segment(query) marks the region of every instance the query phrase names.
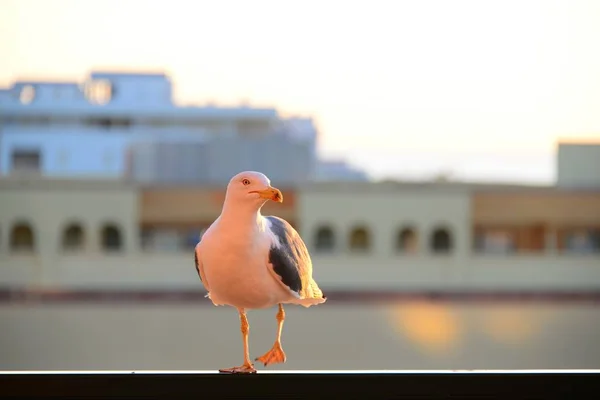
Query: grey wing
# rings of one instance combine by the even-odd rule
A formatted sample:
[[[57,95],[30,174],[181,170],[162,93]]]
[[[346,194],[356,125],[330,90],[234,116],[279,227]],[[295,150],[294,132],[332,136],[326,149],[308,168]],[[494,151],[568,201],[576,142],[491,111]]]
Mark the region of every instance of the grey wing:
[[[269,253],[269,261],[273,267],[273,271],[280,277],[281,282],[300,297],[305,297],[307,288],[310,284],[312,271],[312,264],[308,250],[302,239],[293,227],[286,221],[278,217],[272,216],[265,216],[270,224],[270,230],[277,239],[271,246]]]

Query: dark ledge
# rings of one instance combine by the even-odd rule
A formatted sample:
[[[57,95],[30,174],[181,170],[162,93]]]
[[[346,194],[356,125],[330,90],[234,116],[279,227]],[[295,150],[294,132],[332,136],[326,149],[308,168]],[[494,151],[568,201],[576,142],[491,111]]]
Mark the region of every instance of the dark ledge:
[[[280,399],[293,398],[315,399],[360,398],[500,398],[504,399],[531,398],[561,398],[566,399],[589,398],[583,395],[600,392],[600,370],[536,370],[514,371],[495,370],[467,371],[420,371],[261,371],[252,375],[230,375],[209,371],[32,371],[0,372],[0,397],[21,398],[126,398],[137,397],[175,399],[183,397],[204,398],[276,398]]]

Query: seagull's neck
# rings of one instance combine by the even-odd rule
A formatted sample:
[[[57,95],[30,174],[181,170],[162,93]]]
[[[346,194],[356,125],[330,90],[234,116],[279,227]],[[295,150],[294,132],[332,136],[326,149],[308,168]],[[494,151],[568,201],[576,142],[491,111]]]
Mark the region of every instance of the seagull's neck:
[[[220,218],[221,223],[234,225],[238,227],[245,226],[257,226],[260,222],[262,218],[260,208],[256,209],[254,205],[239,204],[233,205],[226,201],[223,206]]]

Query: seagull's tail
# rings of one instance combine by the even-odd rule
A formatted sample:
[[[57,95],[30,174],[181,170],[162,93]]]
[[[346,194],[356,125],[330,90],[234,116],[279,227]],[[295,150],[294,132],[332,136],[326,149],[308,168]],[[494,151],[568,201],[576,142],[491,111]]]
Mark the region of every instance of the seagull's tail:
[[[307,308],[311,306],[321,304],[325,302],[326,302],[327,298],[325,297],[321,297],[319,298],[311,298],[297,299],[295,302],[298,304],[303,306]]]
[[[307,308],[311,306],[324,303],[328,299],[324,295],[322,291],[318,286],[316,282],[312,278],[311,280],[305,297],[297,300],[297,303]]]

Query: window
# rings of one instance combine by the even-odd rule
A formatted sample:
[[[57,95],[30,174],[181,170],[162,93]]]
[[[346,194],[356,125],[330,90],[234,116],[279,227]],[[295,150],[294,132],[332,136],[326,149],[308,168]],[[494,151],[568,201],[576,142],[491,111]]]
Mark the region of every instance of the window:
[[[20,252],[33,252],[35,249],[35,239],[34,235],[33,230],[29,224],[24,222],[20,222],[13,226],[10,235],[10,245],[11,251]]]
[[[369,251],[371,243],[370,242],[370,235],[368,231],[365,227],[356,227],[351,230],[349,238],[349,244],[350,250],[355,251]]]
[[[509,254],[514,252],[516,248],[515,237],[512,230],[505,228],[496,228],[490,227],[485,229],[481,227],[476,227],[474,234],[474,243],[476,252],[487,254]]]
[[[335,246],[335,236],[333,231],[330,227],[326,226],[322,226],[317,229],[316,233],[315,244],[315,249],[318,251],[322,251],[324,252],[333,250]]]
[[[30,85],[25,85],[21,90],[19,96],[19,101],[23,104],[30,104],[35,98],[36,92],[35,94],[35,89],[34,87]]]
[[[13,150],[11,155],[12,169],[14,171],[32,171],[36,172],[40,171],[41,165],[41,156],[39,150]]]
[[[104,129],[119,128],[124,128],[122,129],[128,128],[132,125],[132,121],[127,118],[119,118],[97,117],[92,117],[85,120],[86,125],[87,125]]]
[[[116,225],[112,224],[106,224],[102,229],[101,233],[102,249],[109,251],[118,251],[122,249],[122,240],[121,233],[119,229]]]
[[[574,229],[567,232],[565,239],[565,247],[567,252],[582,254],[600,252],[600,229],[587,229],[584,228],[580,229]]]
[[[140,245],[143,250],[152,250],[154,246],[154,243],[155,229],[151,227],[143,227],[141,228],[140,237]]]
[[[453,246],[452,239],[451,235],[448,229],[444,228],[436,228],[432,233],[430,241],[430,247],[434,253],[447,253],[451,251]]]
[[[171,252],[175,252],[180,251],[184,248],[185,242],[185,236],[180,228],[174,227],[159,227],[161,228],[156,228],[153,234],[152,251]]]
[[[414,228],[410,227],[405,227],[398,232],[396,240],[396,249],[404,253],[416,253],[418,250],[418,240],[416,232]]]
[[[172,252],[185,251],[192,251],[198,243],[208,226],[208,225],[201,224],[195,227],[181,226],[146,226],[141,228],[141,246],[146,251]]]
[[[237,122],[237,128],[240,135],[246,135],[250,136],[255,135],[263,135],[268,133],[271,131],[270,126],[270,121],[266,120],[241,120]]]
[[[113,96],[113,88],[111,82],[107,80],[94,80],[86,84],[84,88],[86,98],[90,103],[98,105],[102,105],[106,104],[110,101]]]
[[[84,234],[83,229],[80,224],[73,223],[66,227],[63,233],[62,240],[62,250],[73,251],[82,249],[84,245]]]

